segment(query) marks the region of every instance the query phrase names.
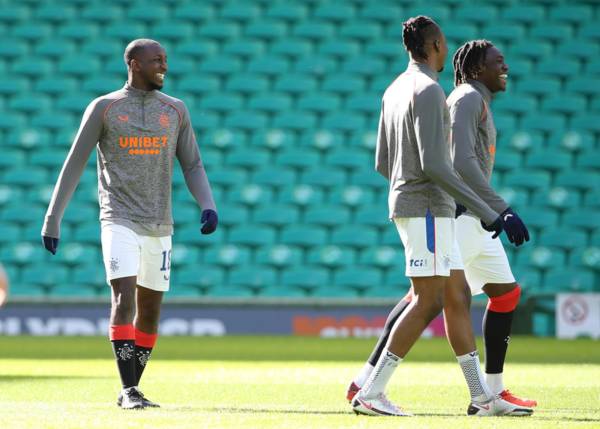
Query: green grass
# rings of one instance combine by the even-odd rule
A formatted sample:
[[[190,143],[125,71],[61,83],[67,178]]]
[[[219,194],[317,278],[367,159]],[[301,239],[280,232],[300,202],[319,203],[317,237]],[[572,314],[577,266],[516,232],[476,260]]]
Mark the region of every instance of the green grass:
[[[142,387],[147,396],[163,405],[159,410],[123,411],[114,405],[119,386],[109,346],[105,338],[46,338],[0,337],[0,428],[171,428],[432,428],[495,428],[600,427],[600,349],[597,342],[586,340],[566,342],[519,337],[512,339],[505,379],[512,391],[538,400],[540,404],[533,417],[477,419],[464,417],[469,397],[460,370],[444,340],[421,340],[396,372],[390,384],[389,396],[417,416],[403,419],[358,417],[352,414],[344,398],[346,386],[370,351],[374,340],[270,337],[178,338],[161,338],[143,380]]]

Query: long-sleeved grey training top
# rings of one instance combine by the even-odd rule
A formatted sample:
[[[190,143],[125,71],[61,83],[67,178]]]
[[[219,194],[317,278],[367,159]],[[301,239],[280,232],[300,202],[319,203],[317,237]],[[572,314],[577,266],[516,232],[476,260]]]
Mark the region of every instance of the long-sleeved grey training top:
[[[447,99],[451,123],[451,140],[453,153],[454,167],[470,188],[478,195],[495,211],[501,213],[509,206],[490,186],[496,148],[496,131],[490,106],[492,95],[488,88],[480,82],[475,80],[470,80],[466,83],[460,85],[454,89]],[[470,210],[465,213],[474,216]]]
[[[376,170],[390,181],[388,200],[390,218],[399,217],[425,217],[428,209],[434,217],[455,217],[455,199],[469,208],[488,224],[492,222],[499,216],[465,184],[454,170],[452,164],[449,138],[450,120],[443,89],[437,82],[437,73],[424,64],[411,61],[406,70],[388,87],[383,96],[376,149]]]
[[[171,234],[173,222],[171,210],[171,196],[173,164],[175,156],[179,161],[188,187],[201,208],[216,210],[208,180],[202,162],[187,108],[182,101],[157,91],[143,91],[126,84],[123,88],[93,100],[85,111],[80,127],[58,178],[46,215],[41,235],[60,238],[60,225],[64,211],[79,181],[92,149],[96,147],[97,153],[98,188],[100,209],[101,222],[122,224],[143,235],[160,236]]]

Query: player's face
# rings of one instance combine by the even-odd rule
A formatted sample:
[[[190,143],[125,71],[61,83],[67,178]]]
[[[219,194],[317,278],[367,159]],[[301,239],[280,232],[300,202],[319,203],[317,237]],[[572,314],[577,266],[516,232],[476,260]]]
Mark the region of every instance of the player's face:
[[[506,90],[508,74],[508,67],[501,52],[496,47],[492,46],[487,50],[484,70],[480,73],[479,80],[487,86],[489,90],[493,93]]]
[[[136,59],[134,59],[135,63],[134,69],[138,75],[150,90],[161,89],[163,86],[164,78],[168,68],[167,65],[167,58],[165,50],[158,44],[148,46],[140,52]]]
[[[438,57],[438,66],[437,70],[438,72],[442,72],[447,58],[448,52],[448,48],[446,39],[444,35],[440,29],[440,35],[438,43],[439,54]]]

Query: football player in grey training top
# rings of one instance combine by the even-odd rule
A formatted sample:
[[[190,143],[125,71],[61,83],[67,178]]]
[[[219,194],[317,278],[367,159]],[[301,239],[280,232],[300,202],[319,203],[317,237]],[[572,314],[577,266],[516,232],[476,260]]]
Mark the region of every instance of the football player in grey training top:
[[[162,296],[169,288],[173,223],[171,211],[171,193],[174,158],[178,158],[188,187],[201,209],[201,234],[210,234],[216,230],[218,218],[208,179],[202,162],[187,108],[182,101],[160,92],[167,70],[167,57],[164,49],[158,42],[148,39],[133,40],[126,48],[124,58],[128,71],[128,80],[123,88],[93,100],[85,111],[77,134],[59,176],[46,215],[42,231],[43,244],[52,254],[56,253],[60,236],[60,224],[66,207],[77,185],[92,150],[96,147],[103,261],[112,293],[112,304],[109,333],[122,384],[117,404],[126,409],[159,406],[146,398],[137,387],[156,341]]]
[[[491,207],[502,214],[504,222],[516,225],[516,234],[508,237],[517,247],[530,239],[527,229],[518,216],[490,185],[496,147],[496,131],[490,106],[494,93],[505,91],[508,71],[503,54],[488,40],[474,40],[466,43],[457,50],[453,58],[456,87],[447,99],[452,129],[451,139],[454,167],[466,183]],[[521,289],[514,279],[505,251],[500,240],[492,238],[492,234],[483,229],[478,218],[463,207],[457,204],[456,219],[457,242],[464,268],[464,274],[472,295],[484,293],[490,297],[483,320],[483,333],[485,348],[485,364],[486,380],[491,392],[521,408],[536,407],[537,401],[518,397],[503,386],[503,371],[514,312],[519,300]],[[411,302],[412,296],[410,291],[392,310],[384,326],[383,331],[371,355],[348,389],[347,397],[350,402],[372,371],[396,321]],[[470,319],[465,319],[463,330],[469,329]],[[471,413],[481,412],[472,406]]]
[[[394,221],[405,248],[406,258],[406,275],[410,277],[414,298],[394,325],[373,369],[359,390],[352,396],[352,407],[356,413],[380,416],[402,416],[408,414],[387,399],[385,389],[395,369],[404,358],[430,321],[444,308],[449,339],[465,377],[471,396],[469,414],[482,416],[531,414],[531,409],[521,409],[492,393],[486,384],[480,365],[470,322],[468,301],[464,299],[466,290],[460,255],[455,238],[455,200],[461,202],[483,221],[484,227],[498,235],[506,228],[507,234],[512,235],[511,225],[505,225],[499,213],[488,206],[458,175],[452,166],[449,135],[450,131],[450,117],[443,90],[437,82],[438,74],[443,68],[448,51],[445,38],[440,27],[428,17],[419,16],[403,22],[403,43],[410,57],[408,68],[388,87],[383,96],[376,151],[376,170],[389,181],[389,218]]]

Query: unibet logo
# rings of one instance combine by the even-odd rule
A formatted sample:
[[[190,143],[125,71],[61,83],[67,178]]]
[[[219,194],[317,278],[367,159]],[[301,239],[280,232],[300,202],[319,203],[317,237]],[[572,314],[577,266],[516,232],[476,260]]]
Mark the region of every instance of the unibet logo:
[[[132,155],[156,155],[160,154],[160,148],[168,146],[168,137],[165,135],[161,136],[119,136],[119,146],[124,149],[128,149],[128,153]]]
[[[410,259],[410,266],[413,267],[426,267],[427,265],[427,260],[425,259]]]

